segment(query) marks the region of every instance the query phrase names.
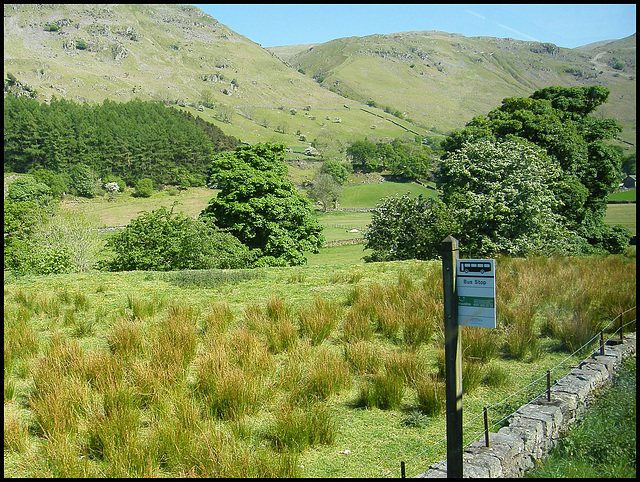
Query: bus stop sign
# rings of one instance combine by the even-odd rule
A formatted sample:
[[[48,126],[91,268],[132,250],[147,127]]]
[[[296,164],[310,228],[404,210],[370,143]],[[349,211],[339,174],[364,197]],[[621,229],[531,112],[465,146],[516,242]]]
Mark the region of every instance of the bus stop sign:
[[[458,299],[458,324],[462,326],[472,326],[496,329],[495,272],[495,260],[489,259],[457,259],[456,264],[456,288]]]

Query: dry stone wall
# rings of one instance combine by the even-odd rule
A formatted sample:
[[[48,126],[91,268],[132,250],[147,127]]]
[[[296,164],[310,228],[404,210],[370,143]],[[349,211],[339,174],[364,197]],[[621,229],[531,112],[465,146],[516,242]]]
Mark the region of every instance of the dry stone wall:
[[[616,368],[624,358],[636,355],[636,333],[625,335],[623,340],[610,340],[605,345],[604,356],[599,349],[551,387],[551,400],[547,401],[546,394],[523,406],[510,417],[508,426],[503,427],[496,433],[489,433],[489,447],[485,447],[485,441],[475,442],[465,449],[463,455],[463,477],[502,478],[522,477],[525,471],[534,467],[534,462],[545,457],[556,441],[567,428],[586,408],[592,399],[595,391],[609,381]],[[416,476],[418,478],[440,478],[447,477],[447,465],[446,460],[431,465],[426,473]]]

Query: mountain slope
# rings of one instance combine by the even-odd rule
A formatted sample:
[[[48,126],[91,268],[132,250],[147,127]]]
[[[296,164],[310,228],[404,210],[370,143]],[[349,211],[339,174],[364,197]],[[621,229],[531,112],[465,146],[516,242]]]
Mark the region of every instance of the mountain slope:
[[[300,69],[326,87],[359,102],[373,101],[402,113],[420,127],[437,133],[461,126],[475,115],[485,114],[507,96],[526,96],[545,86],[603,85],[611,90],[610,102],[602,110],[603,115],[614,116],[635,131],[635,35],[618,41],[607,41],[577,49],[560,48],[552,44],[483,37],[468,38],[461,35],[432,31],[424,31],[339,39],[306,48],[278,47],[269,49],[295,68]]]
[[[54,95],[77,101],[101,102],[106,98],[121,101],[137,98],[202,109],[203,119],[216,121],[227,133],[248,142],[272,140],[299,144],[297,130],[311,141],[324,130],[360,132],[360,138],[367,133],[371,123],[365,123],[366,114],[349,113],[344,106],[344,98],[321,87],[314,81],[285,65],[280,59],[250,40],[234,32],[197,8],[184,5],[86,5],[67,4],[63,5],[5,5],[4,74],[11,73],[21,82],[34,88],[42,101]],[[327,118],[342,117],[344,124],[338,127],[326,122]],[[393,137],[402,133],[402,129],[389,124],[391,128],[386,134]],[[301,112],[292,114],[294,108]]]

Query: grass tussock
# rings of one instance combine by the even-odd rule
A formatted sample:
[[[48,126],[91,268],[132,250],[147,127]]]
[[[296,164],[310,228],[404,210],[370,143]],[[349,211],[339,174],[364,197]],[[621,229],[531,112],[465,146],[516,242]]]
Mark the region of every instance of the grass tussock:
[[[351,383],[351,378],[348,364],[342,358],[335,350],[322,346],[314,355],[308,368],[308,373],[302,382],[300,395],[302,399],[317,400],[325,400],[333,394],[338,394],[341,390],[349,387]]]
[[[23,453],[27,450],[29,443],[29,433],[27,424],[24,421],[19,410],[15,404],[9,404],[5,403],[4,414],[4,435],[3,440],[4,450],[10,452]]]
[[[315,297],[309,306],[298,309],[298,318],[300,333],[310,339],[313,345],[319,345],[331,335],[334,329],[338,324],[342,315],[342,309],[338,303],[319,297]]]
[[[50,343],[43,356],[38,358],[33,365],[32,371],[33,383],[33,390],[28,397],[29,407],[33,414],[35,431],[43,436],[54,435],[73,431],[81,418],[88,410],[91,399],[90,386],[83,376],[84,370],[84,356],[81,349],[75,341],[68,341],[57,333],[52,336]]]
[[[178,376],[183,375],[195,355],[197,344],[197,320],[200,313],[196,309],[175,304],[168,307],[168,316],[153,331],[149,350],[151,360],[165,370],[172,371]]]
[[[217,303],[211,303],[205,313],[201,328],[199,329],[203,335],[210,334],[214,336],[224,333],[233,325],[235,318],[233,313],[227,302],[221,302]]]
[[[424,374],[415,379],[413,383],[416,393],[416,407],[421,413],[430,417],[434,417],[442,413],[444,409],[446,400],[444,381],[438,377],[432,374]]]
[[[403,376],[397,372],[382,370],[370,377],[368,377],[360,387],[358,398],[356,402],[357,406],[367,407],[371,408],[376,407],[383,410],[392,410],[400,407],[405,389]]]
[[[256,384],[252,383],[251,376],[237,366],[232,361],[231,349],[223,343],[218,343],[196,359],[196,367],[194,392],[202,404],[207,415],[215,419],[235,420],[256,409],[258,401],[258,392]]]
[[[4,314],[4,368],[5,376],[10,373],[13,362],[37,353],[39,346],[38,337],[33,327],[29,322],[33,313],[24,307],[20,307],[15,311],[5,309]]]
[[[370,312],[369,308],[365,305],[357,303],[349,311],[344,319],[343,328],[343,339],[348,343],[365,341],[371,339],[374,330],[371,321]]]
[[[489,364],[485,371],[482,382],[485,385],[489,387],[502,387],[508,384],[511,378],[507,369],[498,365],[494,364]]]
[[[296,326],[292,312],[282,299],[278,297],[273,297],[268,301],[265,312],[265,316],[260,318],[262,321],[260,330],[265,336],[270,350],[275,353],[280,353],[292,349],[296,344],[298,340],[298,327]]]
[[[106,336],[109,348],[113,354],[124,357],[135,357],[142,351],[144,334],[142,324],[136,319],[132,319],[128,317],[118,317],[112,325]]]
[[[498,355],[499,336],[496,330],[474,327],[465,327],[462,328],[462,348],[464,356],[469,358],[478,359],[484,362],[488,362]]]
[[[383,359],[380,355],[380,348],[367,341],[357,341],[350,343],[343,344],[343,355],[345,360],[349,365],[354,373],[362,375],[376,373],[383,365]]]
[[[275,420],[266,437],[279,452],[293,450],[300,452],[317,445],[331,445],[335,438],[335,425],[328,411],[326,404],[320,403],[311,406],[300,407],[286,404],[281,407],[275,415]]]
[[[421,375],[427,368],[426,363],[419,353],[413,350],[407,351],[395,350],[387,353],[384,359],[384,366],[387,372],[394,374],[401,378],[406,383],[411,383]]]
[[[149,298],[145,297],[139,297],[131,294],[127,294],[126,299],[126,307],[123,313],[134,319],[143,320],[153,318],[160,309],[164,307],[165,301],[160,297],[153,297]]]

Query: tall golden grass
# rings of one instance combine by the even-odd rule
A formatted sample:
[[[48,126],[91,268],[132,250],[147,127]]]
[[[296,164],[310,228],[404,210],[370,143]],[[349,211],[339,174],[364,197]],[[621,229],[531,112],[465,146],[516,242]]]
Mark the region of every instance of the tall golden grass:
[[[313,283],[313,267],[302,276],[285,276],[279,290],[264,288],[268,295],[238,303],[217,293],[215,288],[191,288],[189,299],[171,298],[167,291],[130,288],[115,298],[112,285],[99,281],[94,291],[53,284],[51,289],[33,288],[19,280],[4,286],[5,454],[22,475],[58,477],[297,477],[303,473],[298,459],[304,454],[335,442],[343,429],[336,419],[362,407],[419,412],[434,420],[442,415],[444,403],[444,373],[442,281],[438,263],[414,262],[359,267],[357,273],[332,277],[345,285],[339,295],[320,295],[327,285],[320,283],[304,297],[301,292]],[[497,259],[497,329],[462,328],[464,393],[501,386],[519,376],[500,367],[501,360],[522,360],[533,364],[546,356],[542,346],[571,353],[596,335],[611,320],[635,304],[635,258],[611,257]],[[348,435],[366,445],[366,436],[355,431]]]

